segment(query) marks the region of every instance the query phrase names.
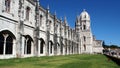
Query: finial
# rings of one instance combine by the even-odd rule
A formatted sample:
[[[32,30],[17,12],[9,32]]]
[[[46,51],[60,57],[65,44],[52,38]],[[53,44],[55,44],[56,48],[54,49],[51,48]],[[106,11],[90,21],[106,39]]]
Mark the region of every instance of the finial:
[[[79,15],[77,15],[76,22],[77,24],[79,20]]]
[[[60,17],[61,22],[62,21],[62,17]]]
[[[38,0],[39,6],[40,4],[40,0]]]
[[[36,6],[35,10],[38,11],[39,11],[39,2],[40,1],[36,0]]]
[[[34,2],[39,2],[39,0],[34,0]]]
[[[79,15],[77,15],[77,19],[79,19]]]
[[[54,13],[55,17],[56,15],[56,10]]]
[[[83,9],[83,11],[86,11],[86,9]]]
[[[49,4],[47,7],[47,10],[49,10]]]
[[[49,14],[49,4],[47,7],[47,11]]]
[[[65,15],[64,18],[65,22],[67,20]]]
[[[68,26],[67,19],[65,15],[64,19],[64,23]]]
[[[40,0],[37,0],[38,3]]]

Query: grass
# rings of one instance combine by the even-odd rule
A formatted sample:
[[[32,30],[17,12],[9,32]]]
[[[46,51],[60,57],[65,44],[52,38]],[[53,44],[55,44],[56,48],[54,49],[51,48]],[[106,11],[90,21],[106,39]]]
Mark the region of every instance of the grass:
[[[108,61],[106,57],[102,55],[89,55],[83,54],[85,55],[74,55],[60,56],[56,56],[46,57],[48,56],[43,57],[39,57],[25,58],[19,59],[21,58],[12,59],[0,60],[0,68],[119,68],[119,66],[117,66],[114,62],[110,61]]]

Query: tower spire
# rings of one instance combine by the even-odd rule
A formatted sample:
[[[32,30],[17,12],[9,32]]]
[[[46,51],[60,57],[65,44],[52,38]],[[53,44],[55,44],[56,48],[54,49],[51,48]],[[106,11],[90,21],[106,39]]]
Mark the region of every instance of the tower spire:
[[[38,11],[39,11],[39,0],[35,0],[36,4],[36,6],[35,10]]]
[[[86,9],[83,9],[83,11],[86,11]]]
[[[79,15],[77,15],[76,19],[76,23],[79,22]]]
[[[49,3],[47,7],[47,11],[49,14],[49,8],[50,10],[49,5]]]
[[[56,10],[54,13],[55,17],[56,15]]]
[[[64,18],[64,23],[67,27],[68,26],[67,21],[66,15]]]

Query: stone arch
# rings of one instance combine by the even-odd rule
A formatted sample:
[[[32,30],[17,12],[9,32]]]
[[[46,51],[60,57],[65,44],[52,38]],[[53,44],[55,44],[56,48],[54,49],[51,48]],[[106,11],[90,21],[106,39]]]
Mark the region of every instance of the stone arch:
[[[61,40],[61,44],[60,49],[61,54],[63,54],[64,48],[64,44]]]
[[[83,36],[83,39],[85,43],[86,41],[86,36]]]
[[[42,18],[43,20],[43,15],[41,13],[40,16],[40,26],[42,26],[42,20],[43,22]]]
[[[72,54],[74,54],[74,42],[72,40],[72,44],[71,51],[72,49]]]
[[[80,44],[76,43],[77,47],[77,55],[79,52],[79,45]]]
[[[60,45],[57,41],[57,50],[56,48],[57,51],[58,56],[60,53]]]
[[[49,51],[51,55],[53,52],[53,43],[50,39],[49,44]]]
[[[14,42],[16,39],[15,35],[10,31],[8,30],[4,30],[0,32],[0,54],[3,55],[9,54],[13,54],[13,51],[14,49],[13,50],[14,46],[13,48]]]
[[[26,8],[26,20],[29,20],[31,8],[28,6]]]
[[[85,44],[83,45],[84,51],[86,51],[86,45]]]
[[[6,12],[10,12],[11,0],[5,0],[5,10]]]
[[[84,23],[83,27],[83,30],[86,30],[86,25]]]
[[[45,42],[43,38],[40,38],[40,54],[46,53],[44,52],[45,50]]]
[[[24,49],[24,54],[32,54],[32,46],[33,40],[30,35],[24,35],[25,39],[24,42],[25,40]]]

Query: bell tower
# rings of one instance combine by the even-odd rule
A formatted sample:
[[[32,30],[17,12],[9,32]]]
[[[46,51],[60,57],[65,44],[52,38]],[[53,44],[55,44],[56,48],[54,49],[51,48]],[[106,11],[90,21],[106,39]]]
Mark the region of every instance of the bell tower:
[[[85,9],[84,9],[80,16],[80,20],[81,28],[82,31],[91,31],[90,24],[90,17],[88,13],[87,13]]]
[[[92,53],[92,49],[93,41],[91,29],[90,24],[90,17],[87,11],[84,9],[80,15],[80,19],[79,17],[80,23],[80,33],[81,47],[81,52],[84,53]]]

